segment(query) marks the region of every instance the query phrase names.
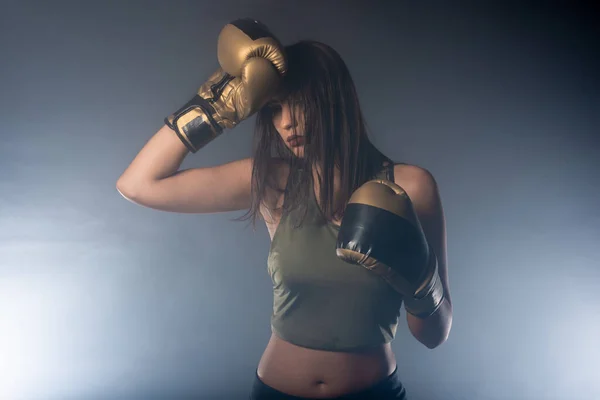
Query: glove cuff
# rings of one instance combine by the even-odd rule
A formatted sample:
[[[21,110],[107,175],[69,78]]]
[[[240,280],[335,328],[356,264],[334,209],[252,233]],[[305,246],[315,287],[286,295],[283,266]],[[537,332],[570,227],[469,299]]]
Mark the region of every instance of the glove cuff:
[[[406,296],[404,299],[405,308],[407,312],[419,318],[426,318],[435,313],[442,303],[444,299],[444,289],[438,272],[438,268],[437,257],[431,278],[427,283],[425,287],[413,296]]]
[[[204,99],[197,95],[177,111],[171,115],[165,118],[165,124],[175,131],[177,135],[184,144],[192,153],[196,153],[199,149],[203,147],[222,133],[223,129],[217,124],[212,115],[215,111],[213,107]]]

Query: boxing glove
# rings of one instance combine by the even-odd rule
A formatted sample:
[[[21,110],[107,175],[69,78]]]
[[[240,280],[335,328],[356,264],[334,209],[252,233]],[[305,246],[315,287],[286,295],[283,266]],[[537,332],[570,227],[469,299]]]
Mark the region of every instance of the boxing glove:
[[[246,18],[234,21],[226,25],[219,34],[217,51],[220,67],[199,89],[194,97],[177,111],[165,119],[165,124],[172,128],[189,150],[194,153],[221,134],[226,129],[231,129],[257,111],[275,94],[286,71],[286,62],[282,45],[270,32],[266,26],[255,20]]]
[[[387,180],[373,180],[364,184],[353,193],[346,208],[339,230],[336,247],[337,256],[347,262],[360,265],[378,274],[384,279],[398,292],[402,294],[407,312],[422,318],[429,316],[437,310],[442,302],[444,293],[437,267],[437,258],[427,241],[409,196],[401,187]]]

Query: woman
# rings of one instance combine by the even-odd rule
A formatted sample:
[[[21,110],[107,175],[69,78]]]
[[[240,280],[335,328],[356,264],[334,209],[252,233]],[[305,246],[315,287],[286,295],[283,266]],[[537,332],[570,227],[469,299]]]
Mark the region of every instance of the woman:
[[[319,42],[305,41],[283,48],[263,24],[250,20],[239,20],[225,26],[219,38],[219,69],[186,105],[166,119],[166,123],[141,150],[116,184],[122,196],[140,205],[166,211],[189,213],[212,213],[248,209],[245,218],[265,220],[271,239],[268,266],[274,285],[273,333],[257,368],[251,399],[303,399],[326,398],[355,399],[406,399],[406,393],[398,377],[395,357],[390,344],[396,331],[401,304],[405,303],[409,328],[416,339],[431,349],[445,342],[451,328],[452,312],[446,265],[446,242],[444,217],[435,180],[428,171],[413,165],[395,164],[369,141],[353,82],[343,59],[331,48]],[[229,129],[257,111],[255,157],[208,168],[178,170],[186,154],[200,150],[225,129]],[[360,220],[372,210],[381,216],[388,201],[399,203],[422,236],[409,244],[388,232],[402,232],[401,226],[380,228],[392,219],[388,215],[382,223],[376,217]],[[409,250],[389,256],[404,260],[394,274],[380,269],[382,261],[372,257],[382,254],[382,259],[403,246]],[[425,258],[417,255],[406,261],[406,252],[425,245]],[[400,203],[379,189],[389,187],[404,196]],[[370,240],[387,240],[384,251],[377,254],[377,244],[364,242]],[[363,235],[365,229],[380,232],[370,238]],[[376,249],[373,253],[361,253],[361,246]]]

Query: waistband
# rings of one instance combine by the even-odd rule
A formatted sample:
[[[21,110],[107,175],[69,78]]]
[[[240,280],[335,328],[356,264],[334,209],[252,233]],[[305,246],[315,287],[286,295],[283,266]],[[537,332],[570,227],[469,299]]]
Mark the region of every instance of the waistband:
[[[393,372],[381,381],[365,389],[328,400],[360,400],[374,398],[381,400],[406,400],[406,391],[400,380],[397,365]],[[261,381],[256,370],[255,373],[255,380],[249,400],[311,400],[310,398],[300,397],[287,394],[279,391],[267,385]]]

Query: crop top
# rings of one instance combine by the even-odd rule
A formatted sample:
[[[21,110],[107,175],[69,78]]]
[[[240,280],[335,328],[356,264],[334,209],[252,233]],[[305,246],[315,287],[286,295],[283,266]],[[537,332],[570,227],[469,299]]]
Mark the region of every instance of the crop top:
[[[310,185],[308,203],[303,223],[296,228],[292,214],[300,210],[284,211],[272,240],[268,260],[268,271],[272,280],[274,298],[271,325],[273,333],[284,340],[296,345],[308,348],[332,351],[348,351],[380,345],[392,341],[396,332],[403,297],[376,274],[359,265],[347,263],[336,256],[336,244],[339,227],[333,223],[326,220],[317,202],[312,185]],[[378,173],[377,178],[393,180],[393,165]]]

